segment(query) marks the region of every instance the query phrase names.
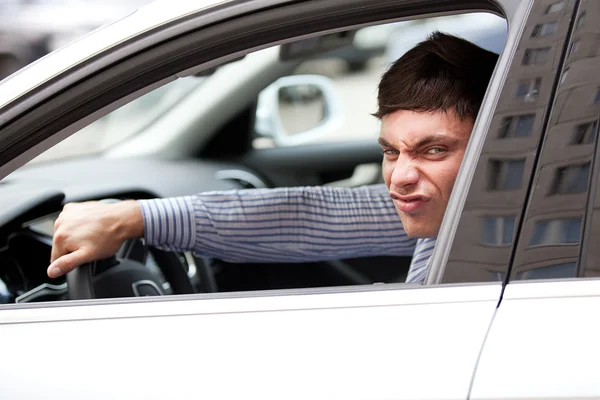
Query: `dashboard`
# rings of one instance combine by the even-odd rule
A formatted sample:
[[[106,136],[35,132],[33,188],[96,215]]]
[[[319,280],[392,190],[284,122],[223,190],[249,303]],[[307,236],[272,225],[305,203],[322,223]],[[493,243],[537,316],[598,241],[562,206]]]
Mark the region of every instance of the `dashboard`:
[[[47,277],[46,270],[50,260],[54,222],[66,202],[107,199],[136,199],[187,195],[202,191],[236,189],[249,186],[246,179],[262,182],[256,175],[235,165],[195,161],[131,160],[82,159],[64,161],[59,163],[33,164],[16,171],[4,179],[0,184],[0,304],[67,299],[68,292],[65,278],[51,279]],[[152,253],[145,251],[140,261],[161,280],[160,294],[171,294],[170,284],[162,274]],[[197,272],[196,263],[203,260],[194,260],[189,253],[176,254],[192,279]]]

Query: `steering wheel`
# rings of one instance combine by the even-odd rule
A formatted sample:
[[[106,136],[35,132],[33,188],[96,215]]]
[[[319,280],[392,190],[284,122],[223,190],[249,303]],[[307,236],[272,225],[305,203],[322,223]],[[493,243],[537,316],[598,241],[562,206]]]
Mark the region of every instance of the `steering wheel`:
[[[117,255],[80,266],[66,275],[69,299],[84,299],[163,295],[161,279],[145,265],[148,254],[151,254],[162,274],[171,287],[174,294],[187,294],[196,293],[187,273],[187,269],[181,261],[176,253],[163,251],[154,247],[145,246],[140,239],[130,239],[123,244]],[[202,278],[211,276],[213,270],[207,265],[203,265],[199,272]],[[204,291],[214,291],[215,285],[202,284]],[[99,201],[105,203],[115,203],[122,200],[106,198]]]
[[[174,294],[190,294],[195,292],[185,267],[181,262],[177,254],[160,250],[152,247],[147,247],[138,239],[133,239],[126,242],[117,255],[80,266],[66,274],[69,298],[74,299],[110,298],[119,297],[158,296],[163,294],[161,279],[144,264],[148,252],[153,256],[161,272],[170,285]]]

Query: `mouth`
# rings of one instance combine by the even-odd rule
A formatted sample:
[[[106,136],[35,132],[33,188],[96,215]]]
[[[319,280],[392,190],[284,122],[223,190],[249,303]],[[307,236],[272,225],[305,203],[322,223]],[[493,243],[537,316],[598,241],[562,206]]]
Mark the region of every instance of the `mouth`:
[[[393,200],[398,210],[405,213],[409,213],[414,212],[424,207],[426,203],[431,199],[424,196],[416,195],[404,196],[393,193],[390,193],[390,196]]]

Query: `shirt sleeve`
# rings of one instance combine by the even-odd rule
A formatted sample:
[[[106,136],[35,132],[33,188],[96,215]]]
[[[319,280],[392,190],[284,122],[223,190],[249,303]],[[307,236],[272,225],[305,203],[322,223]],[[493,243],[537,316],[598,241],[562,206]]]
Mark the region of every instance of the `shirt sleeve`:
[[[385,185],[369,185],[356,188],[343,188],[326,186],[264,189],[251,189],[207,192],[189,196],[162,199],[140,200],[145,228],[145,239],[148,244],[167,250],[178,251],[191,251],[201,256],[221,259],[230,262],[304,262],[359,257],[412,255],[417,240],[406,235]]]

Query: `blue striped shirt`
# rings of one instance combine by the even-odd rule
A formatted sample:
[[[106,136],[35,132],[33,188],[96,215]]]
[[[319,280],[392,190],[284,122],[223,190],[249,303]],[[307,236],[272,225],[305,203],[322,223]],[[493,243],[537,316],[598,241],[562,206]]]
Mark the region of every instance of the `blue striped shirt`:
[[[146,242],[161,249],[173,251],[191,251],[198,255],[233,262],[303,262],[374,256],[412,256],[418,240],[406,234],[385,185],[379,184],[354,188],[324,187],[307,187],[216,191],[166,199],[139,200],[144,220]]]

